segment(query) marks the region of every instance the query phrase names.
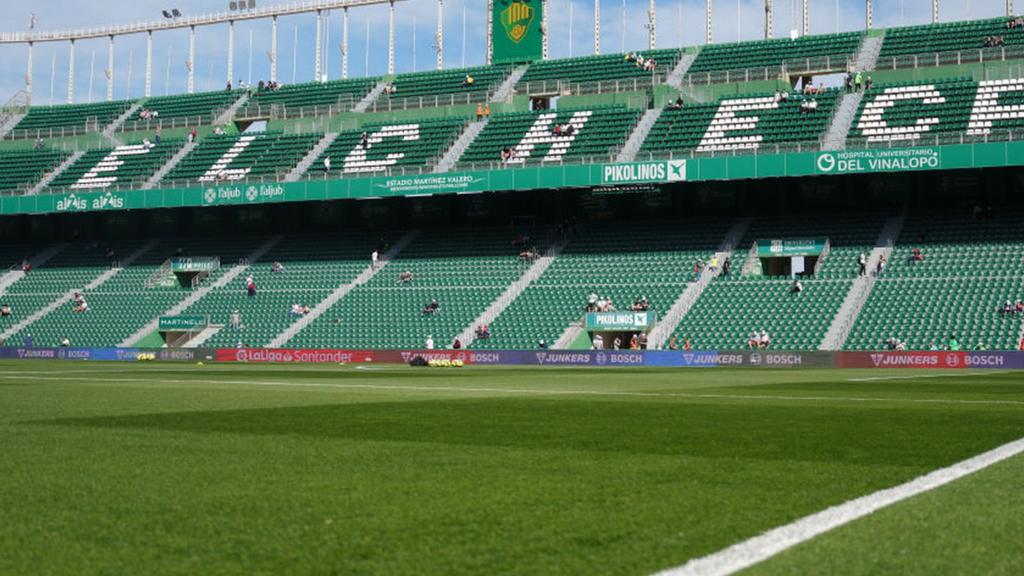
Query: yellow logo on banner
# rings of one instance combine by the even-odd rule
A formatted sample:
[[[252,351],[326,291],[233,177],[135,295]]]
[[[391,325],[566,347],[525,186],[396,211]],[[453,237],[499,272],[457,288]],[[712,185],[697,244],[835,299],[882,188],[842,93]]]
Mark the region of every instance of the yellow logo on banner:
[[[523,0],[514,0],[501,14],[501,23],[506,32],[507,36],[515,43],[519,43],[527,35],[529,28],[534,16],[534,12],[533,8],[523,2]]]

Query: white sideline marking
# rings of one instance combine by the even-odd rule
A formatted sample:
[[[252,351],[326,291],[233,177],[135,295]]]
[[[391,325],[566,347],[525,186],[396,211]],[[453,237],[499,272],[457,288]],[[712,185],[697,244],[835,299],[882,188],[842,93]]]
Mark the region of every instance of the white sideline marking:
[[[1011,373],[1007,369],[1000,371],[991,371],[953,374],[934,374],[907,376],[884,376],[876,377],[848,378],[847,382],[868,382],[879,381],[923,379],[934,378],[950,378],[976,376],[1002,374]]]
[[[945,485],[1024,452],[1024,437],[971,458],[922,476],[895,487],[881,490],[810,515],[704,557],[692,560],[682,566],[658,572],[655,576],[726,576],[752,566],[770,558],[796,545],[901,501]]]
[[[919,398],[855,397],[718,394],[612,391],[504,388],[371,384],[342,384],[336,383],[279,381],[183,379],[149,378],[142,376],[138,378],[117,378],[105,377],[99,382],[94,378],[28,375],[22,374],[0,374],[1,379],[57,381],[81,381],[98,384],[115,383],[151,383],[228,385],[262,387],[355,389],[394,391],[514,394],[544,396],[591,396],[653,398],[793,401],[806,402],[906,403],[919,404],[986,405],[1024,406],[1024,401],[1012,400],[974,400]]]

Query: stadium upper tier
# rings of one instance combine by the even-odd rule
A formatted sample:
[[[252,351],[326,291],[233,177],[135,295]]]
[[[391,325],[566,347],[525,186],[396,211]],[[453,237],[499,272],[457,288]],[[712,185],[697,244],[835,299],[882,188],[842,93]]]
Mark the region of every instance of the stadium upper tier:
[[[132,102],[123,100],[99,103],[45,106],[31,107],[24,118],[20,120],[12,133],[13,136],[25,138],[48,137],[91,131],[100,131],[125,112],[132,106]]]
[[[379,82],[379,78],[358,78],[360,79],[339,80],[320,83],[316,82],[280,86],[273,89],[256,90],[238,115],[243,118],[262,116],[269,116],[286,118],[301,115],[326,115],[330,113],[348,109],[368,94],[373,87]]]
[[[510,66],[485,66],[479,67],[401,74],[394,77],[390,84],[393,92],[385,92],[386,97],[393,99],[415,98],[471,93],[489,93],[502,83],[511,71]]]
[[[925,214],[908,218],[894,247],[877,245],[889,222],[883,215],[816,216],[776,218],[591,223],[562,229],[562,235],[542,226],[346,232],[324,235],[117,240],[106,244],[79,242],[54,246],[0,246],[0,262],[16,269],[22,258],[52,251],[27,274],[12,272],[0,302],[11,305],[12,315],[0,319],[6,342],[19,343],[32,336],[36,345],[56,345],[66,336],[76,346],[111,346],[130,341],[160,342],[155,321],[162,316],[181,314],[209,318],[210,326],[200,338],[209,346],[280,345],[301,348],[417,348],[430,336],[442,347],[488,323],[487,336],[469,344],[476,349],[531,349],[541,340],[568,348],[590,346],[579,326],[591,295],[627,311],[636,300],[647,299],[662,332],[699,350],[743,348],[753,330],[769,332],[776,349],[817,350],[837,319],[847,318],[853,328],[845,347],[852,349],[881,349],[890,337],[906,341],[911,349],[925,349],[955,336],[963,345],[1015,349],[1024,314],[1003,314],[1002,305],[1024,299],[1024,241],[1019,224],[1021,213],[981,212],[973,220],[969,214]],[[757,240],[809,237],[827,238],[828,246],[803,281],[803,292],[794,294],[790,278],[757,276],[751,248]],[[863,309],[846,317],[844,302],[870,279],[858,277],[858,253],[891,253],[890,264],[869,284]],[[175,275],[167,262],[174,258],[218,258],[222,267],[196,282]],[[722,267],[730,255],[730,275],[695,283],[697,260]],[[82,292],[89,310],[74,311],[73,292]],[[743,235],[731,253],[718,251],[733,235]],[[370,253],[394,254],[372,266]],[[251,275],[256,285],[255,295],[247,295],[245,283]],[[240,327],[231,322],[235,310],[240,316]],[[293,304],[310,311],[292,314]],[[920,248],[922,259],[916,262],[913,249]]]
[[[566,59],[552,60],[531,64],[517,85],[517,89],[530,94],[553,92],[561,85],[648,79],[655,75],[664,76],[675,67],[682,55],[679,49],[644,50],[636,53],[578,57]],[[646,69],[639,64],[638,55],[646,60],[653,58],[655,62],[653,70]]]
[[[138,122],[141,129],[148,124],[158,125],[169,119],[185,119],[190,120],[197,124],[212,124],[216,114],[228,108],[242,96],[242,91],[229,91],[228,90],[187,95],[176,95],[150,98],[140,102],[141,107],[129,117],[128,122]]]
[[[533,163],[558,162],[571,159],[588,158],[608,160],[621,148],[637,123],[641,111],[615,106],[590,109],[572,109],[495,115],[467,149],[461,158],[463,165],[478,163],[518,166]],[[503,160],[503,151],[512,155]]]
[[[863,139],[870,145],[876,143],[896,143],[901,144],[959,142],[965,137],[989,138],[1024,127],[1024,80],[1017,79],[976,82],[969,79],[952,79],[929,82],[918,82],[875,86],[865,94],[850,133],[851,140]]]
[[[983,20],[943,23],[891,29],[887,30],[880,54],[881,59],[901,56],[985,49],[983,48],[1019,45],[1024,44],[1024,27],[1009,27],[1010,17]],[[993,37],[1001,38],[1002,42],[993,43],[985,41]]]
[[[764,94],[724,99],[714,103],[689,105],[678,108],[672,105],[663,111],[641,147],[641,156],[666,156],[674,152],[694,152],[703,153],[745,150],[755,151],[770,145],[809,143],[815,147],[831,121],[839,94],[837,90],[830,89],[821,94],[805,95],[795,92],[787,94],[785,100],[778,94]]]
[[[713,44],[703,47],[688,72],[694,74],[716,71],[745,69],[780,66],[787,61],[808,60],[817,60],[814,65],[801,64],[800,69],[845,70],[850,59],[854,56],[864,36],[861,32],[802,37],[795,39],[775,39],[722,44]]]

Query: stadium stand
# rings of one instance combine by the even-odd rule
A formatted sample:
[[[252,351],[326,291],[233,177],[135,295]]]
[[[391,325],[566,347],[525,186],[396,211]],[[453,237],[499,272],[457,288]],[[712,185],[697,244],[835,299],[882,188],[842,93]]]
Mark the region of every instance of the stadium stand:
[[[81,291],[90,307],[85,313],[74,313],[71,300],[30,325],[15,336],[16,343],[30,336],[38,346],[58,346],[62,337],[68,337],[74,346],[115,346],[148,322],[158,317],[191,293],[192,288],[178,285],[146,287],[146,280],[156,272],[166,260],[178,254],[191,255],[217,255],[229,266],[246,255],[253,245],[250,239],[211,239],[175,238],[161,241],[129,266],[119,270],[112,278],[95,289]],[[16,318],[30,310],[40,308],[72,289],[81,289],[91,280],[111,267],[105,249],[97,246],[71,246],[48,263],[14,284],[3,299],[12,302]],[[128,242],[111,243],[117,256],[123,256],[142,246],[141,242]],[[204,282],[213,283],[225,268],[212,274]]]
[[[891,29],[887,30],[879,56],[880,60],[900,56],[982,49],[986,47],[986,39],[993,36],[1004,38],[1006,46],[1011,46],[1024,44],[1024,28],[1020,27],[1012,28],[1008,27],[1008,17],[991,19],[932,24]]]
[[[138,109],[127,121],[131,123],[147,121],[146,115],[155,113],[155,117],[148,119],[152,124],[157,124],[167,119],[186,118],[204,124],[211,124],[217,113],[229,107],[242,95],[242,91],[218,91],[202,93],[153,97],[142,102],[142,108]]]
[[[46,106],[37,106],[30,108],[28,113],[17,125],[9,137],[33,138],[38,136],[47,137],[64,133],[80,133],[89,130],[98,131],[129,109],[132,105],[132,101],[114,101],[101,103]]]
[[[1008,139],[1007,132],[1024,128],[1024,109],[1020,106],[1024,99],[1024,81],[1017,79],[996,80],[977,82],[966,78],[929,82],[916,82],[872,87],[865,95],[850,135],[853,140],[861,139],[869,144],[906,143],[910,141],[921,141],[941,143],[958,143],[971,137],[982,137],[986,139]]]
[[[728,227],[726,222],[699,222],[596,225],[575,235],[551,266],[520,295],[490,326],[491,338],[473,341],[473,349],[536,348],[540,339],[552,346],[571,324],[583,318],[590,293],[611,299],[619,310],[627,310],[634,301],[646,297],[656,315],[661,316],[673,305],[693,278],[689,271],[697,258],[707,259],[718,247]]]
[[[161,182],[190,181],[206,182],[235,181],[264,177],[279,180],[307,154],[323,136],[316,134],[288,135],[277,133],[258,133],[241,135],[215,135],[201,139],[197,148],[189,154]]]
[[[511,73],[511,66],[485,66],[483,67],[465,68],[402,74],[395,76],[390,83],[395,92],[389,96],[394,99],[431,97],[458,94],[490,93]],[[470,85],[466,81],[470,76],[474,80]]]
[[[841,219],[823,216],[755,220],[731,258],[731,275],[714,280],[673,332],[678,342],[690,341],[694,349],[704,350],[744,348],[753,330],[769,332],[774,348],[790,350],[814,350],[820,345],[832,321],[850,289],[852,278],[858,274],[857,255],[862,252],[869,253],[881,229],[883,218],[870,215],[851,215]],[[791,293],[792,279],[741,275],[748,256],[747,250],[758,240],[801,238],[828,238],[831,250],[821,263],[817,273],[803,279],[803,293]]]
[[[733,99],[724,99],[716,103],[689,105],[678,108],[670,107],[664,110],[645,140],[640,151],[640,156],[666,156],[677,151],[682,152],[692,151],[700,153],[745,150],[755,151],[768,145],[785,145],[808,144],[815,147],[826,130],[832,117],[839,94],[838,90],[828,89],[822,94],[807,96],[794,92],[785,101],[772,94],[754,95]],[[817,109],[810,113],[803,110],[804,102],[817,101]]]
[[[224,326],[204,345],[234,347],[240,342],[247,346],[264,346],[300,317],[290,315],[291,305],[314,307],[339,286],[351,281],[368,266],[370,253],[376,244],[375,236],[368,233],[357,233],[340,236],[297,236],[284,239],[252,265],[247,272],[224,287],[216,289],[188,308],[183,314],[207,316],[212,324]],[[251,275],[257,286],[257,295],[251,298],[246,295],[245,285],[247,276]],[[241,319],[241,327],[233,327],[230,322],[231,314],[237,310]],[[280,272],[272,272],[271,268],[274,262],[280,262],[284,269]]]
[[[1003,315],[1000,308],[1008,299],[1014,304],[1024,296],[1024,238],[1020,233],[1021,214],[1017,212],[995,213],[989,218],[981,211],[974,220],[959,213],[926,214],[909,218],[895,246],[890,263],[880,276],[846,343],[846,348],[856,350],[881,349],[890,337],[904,341],[909,349],[920,350],[947,345],[952,336],[965,348],[980,345],[986,349],[1015,349],[1023,315]],[[915,248],[920,249],[923,260],[917,262],[911,257]]]
[[[312,112],[327,113],[326,108],[335,107],[337,111],[348,109],[366,95],[380,79],[376,78],[359,78],[319,83],[315,82],[280,86],[272,90],[255,91],[249,101],[239,113],[239,117],[270,116],[272,111],[275,117],[291,117],[307,111]]]
[[[457,139],[466,122],[460,119],[438,119],[402,124],[366,126],[359,130],[343,132],[314,163],[307,174],[311,177],[338,177],[344,175],[373,173],[399,168],[412,169],[429,165],[443,154],[446,149]],[[325,158],[331,158],[331,170],[325,170]],[[368,137],[366,146],[361,145],[364,131]]]
[[[158,144],[139,143],[121,146],[111,149],[92,150],[86,153],[50,183],[47,188],[52,191],[66,189],[72,191],[132,187],[140,184],[150,177],[182,146],[183,142],[175,140],[165,140]]]
[[[5,151],[0,154],[0,194],[23,193],[46,174],[61,164],[69,156],[65,152],[49,149],[27,151]]]
[[[555,162],[592,157],[607,158],[614,155],[622,146],[639,119],[642,111],[614,106],[589,109],[568,109],[553,111],[503,114],[495,115],[464,153],[460,161],[464,164],[479,163],[497,164],[502,162],[502,151],[508,149],[513,153],[507,164],[518,164],[544,162]],[[573,134],[554,134],[555,128],[566,125],[573,126]]]
[[[654,75],[665,75],[675,67],[681,56],[679,49],[662,49],[637,52],[645,59],[654,58],[656,65],[654,72],[645,70],[633,61],[627,60],[627,54],[618,54],[580,57],[545,61],[532,64],[517,84],[517,89],[532,94],[551,92],[555,91],[559,85],[580,84],[601,82],[610,92],[615,81],[638,80],[649,80]],[[625,88],[630,88],[634,85],[630,81]]]
[[[724,44],[713,44],[703,47],[688,72],[693,75],[707,72],[780,66],[787,61],[815,59],[821,62],[820,69],[844,70],[847,66],[847,61],[856,51],[863,37],[861,32],[806,36],[795,39],[776,39]]]
[[[461,229],[424,232],[366,284],[359,286],[288,342],[289,347],[334,346],[360,348],[422,348],[428,336],[432,336],[438,347],[446,347],[510,284],[521,276],[527,264],[519,261],[517,252],[511,245],[514,234],[506,230]],[[397,278],[403,272],[413,272],[413,281],[408,285],[402,285]],[[432,314],[425,314],[422,309],[434,299],[441,308]]]

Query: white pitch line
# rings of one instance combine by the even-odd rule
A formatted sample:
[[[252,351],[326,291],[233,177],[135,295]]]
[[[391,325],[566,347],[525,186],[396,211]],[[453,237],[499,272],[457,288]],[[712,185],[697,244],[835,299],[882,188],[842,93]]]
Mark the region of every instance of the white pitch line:
[[[727,576],[764,561],[792,547],[812,539],[822,534],[909,498],[938,488],[1024,452],[1024,437],[974,457],[919,477],[901,485],[873,493],[821,511],[704,557],[692,560],[682,566],[658,572],[655,576]]]
[[[104,378],[98,382],[95,378],[28,375],[22,374],[0,374],[1,379],[57,381],[82,381],[96,384],[119,383],[152,383],[226,385],[261,387],[312,388],[358,390],[475,393],[548,396],[584,396],[607,397],[664,398],[728,400],[756,400],[810,402],[901,403],[923,404],[1024,406],[1024,401],[1008,400],[962,400],[956,399],[823,396],[753,395],[727,394],[703,394],[695,393],[608,391],[590,390],[538,389],[441,386],[368,384],[342,384],[336,383],[251,380],[223,380],[147,378]]]
[[[876,377],[848,378],[847,382],[868,382],[879,381],[902,380],[928,379],[935,378],[955,378],[977,376],[986,376],[1011,373],[1009,370],[990,371],[949,374],[932,374],[905,376],[884,376]]]

